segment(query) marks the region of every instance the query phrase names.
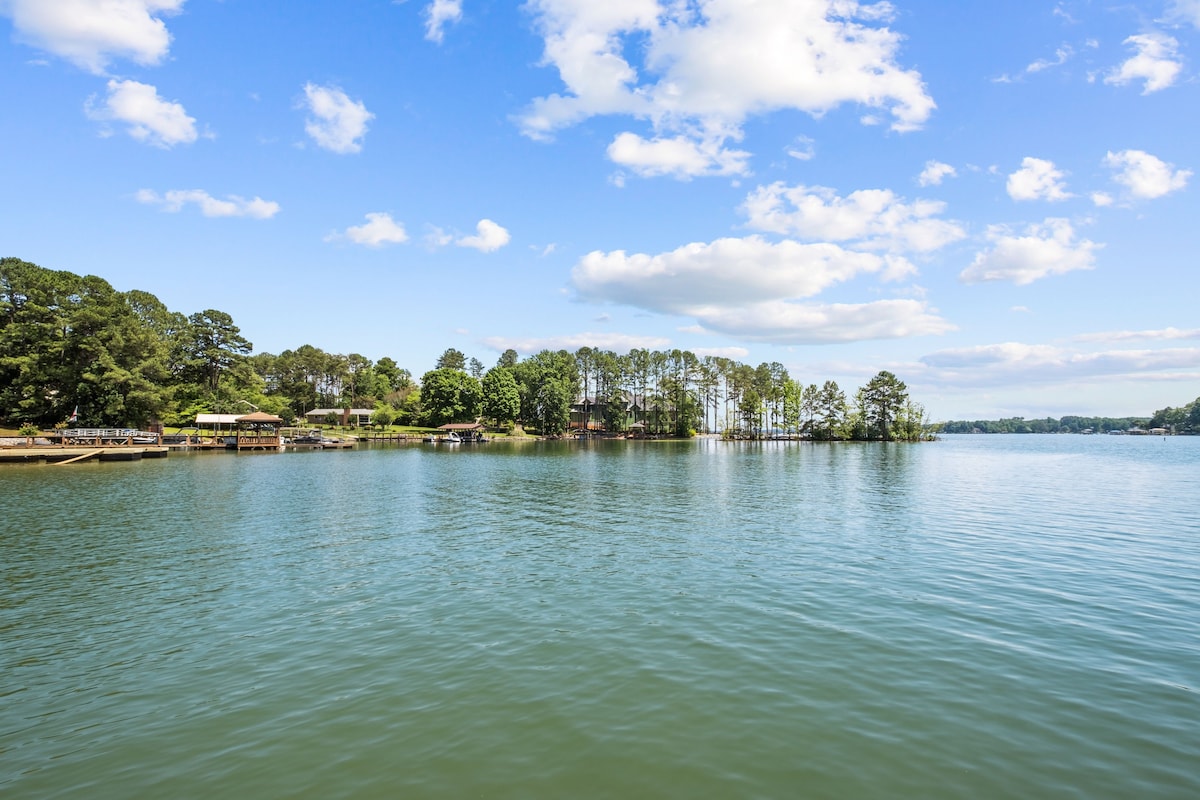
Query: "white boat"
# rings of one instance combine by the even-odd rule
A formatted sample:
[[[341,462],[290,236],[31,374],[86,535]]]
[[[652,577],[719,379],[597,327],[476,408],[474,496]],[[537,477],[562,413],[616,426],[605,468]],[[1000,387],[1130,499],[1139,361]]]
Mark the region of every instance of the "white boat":
[[[454,444],[461,443],[462,439],[456,432],[451,431],[441,440],[446,443]]]

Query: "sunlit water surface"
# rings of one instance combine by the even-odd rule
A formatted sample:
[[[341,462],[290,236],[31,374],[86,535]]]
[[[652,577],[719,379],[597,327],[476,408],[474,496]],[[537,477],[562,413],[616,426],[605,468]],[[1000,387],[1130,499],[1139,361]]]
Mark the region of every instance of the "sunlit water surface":
[[[1200,798],[1200,438],[978,436],[918,445],[687,442],[436,446],[259,455],[174,455],[160,462],[0,468],[0,797],[647,797]]]

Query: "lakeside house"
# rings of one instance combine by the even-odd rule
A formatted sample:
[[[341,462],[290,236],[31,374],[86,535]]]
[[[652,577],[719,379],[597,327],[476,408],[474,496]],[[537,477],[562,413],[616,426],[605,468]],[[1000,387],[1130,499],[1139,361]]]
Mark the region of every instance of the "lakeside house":
[[[668,419],[673,406],[668,403],[655,404],[644,396],[625,391],[620,394],[620,410],[615,427],[616,431],[627,431],[656,430],[669,426]],[[592,395],[581,395],[571,404],[570,411],[569,429],[575,431],[607,431],[605,420],[608,416],[608,402],[602,398]]]
[[[336,416],[341,426],[365,427],[370,425],[374,409],[354,408],[316,408],[304,414],[306,422],[314,425],[323,424],[328,415],[332,414]]]

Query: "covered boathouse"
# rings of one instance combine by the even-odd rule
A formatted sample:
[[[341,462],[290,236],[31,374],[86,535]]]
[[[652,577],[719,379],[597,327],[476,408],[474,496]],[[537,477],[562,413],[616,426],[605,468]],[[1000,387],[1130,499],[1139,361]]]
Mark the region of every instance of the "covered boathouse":
[[[259,411],[235,418],[236,427],[235,446],[236,451],[251,450],[279,450],[282,446],[280,427],[283,421],[280,417]]]

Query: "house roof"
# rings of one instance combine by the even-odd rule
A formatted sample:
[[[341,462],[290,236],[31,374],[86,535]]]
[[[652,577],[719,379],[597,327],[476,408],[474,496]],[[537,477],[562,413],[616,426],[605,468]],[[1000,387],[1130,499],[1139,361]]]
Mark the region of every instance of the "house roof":
[[[473,430],[482,429],[484,426],[480,423],[448,423],[438,427],[439,430],[455,431],[466,430]]]
[[[237,417],[236,421],[240,423],[282,423],[282,418],[265,412],[257,411],[250,414]]]
[[[233,425],[240,416],[237,414],[223,414],[201,413],[196,415],[196,426],[217,424],[228,425]]]

